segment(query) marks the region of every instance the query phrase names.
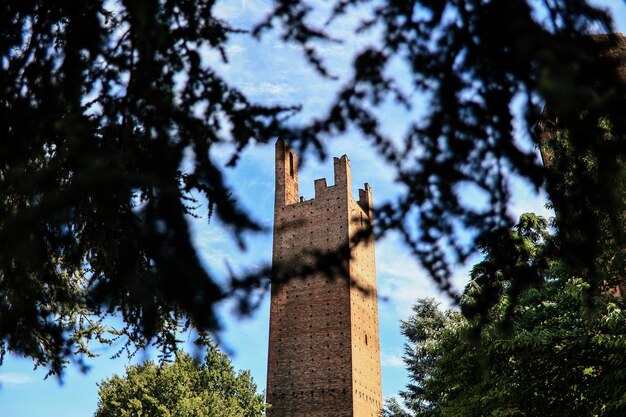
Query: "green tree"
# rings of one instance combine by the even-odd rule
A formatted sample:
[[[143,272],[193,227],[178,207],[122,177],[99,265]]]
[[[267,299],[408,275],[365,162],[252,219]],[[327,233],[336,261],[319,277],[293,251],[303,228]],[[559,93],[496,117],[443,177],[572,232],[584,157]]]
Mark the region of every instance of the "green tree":
[[[150,361],[127,367],[125,377],[114,376],[99,383],[99,401],[95,417],[146,416],[157,417],[212,417],[216,416],[233,417],[257,417],[264,414],[265,407],[263,395],[256,392],[257,388],[248,371],[235,373],[228,357],[211,344],[202,363],[184,352],[177,352],[173,362],[158,365]]]
[[[402,394],[406,406],[414,416],[537,416],[622,415],[626,409],[623,389],[626,379],[623,371],[626,365],[626,304],[621,297],[614,297],[609,290],[596,300],[597,309],[589,309],[586,297],[588,285],[582,279],[570,276],[559,260],[552,260],[542,270],[543,281],[540,285],[521,291],[516,303],[507,292],[488,311],[489,321],[467,318],[457,311],[441,312],[433,300],[421,300],[414,306],[414,313],[401,327],[407,339],[405,359],[411,382]],[[521,217],[517,230],[510,232],[518,243],[518,254],[528,254],[524,261],[529,268],[548,246],[545,220],[528,214]],[[481,286],[490,285],[504,290],[512,284],[504,270],[492,275],[491,253],[500,249],[485,246],[485,260],[474,267],[470,284],[465,291],[462,308],[471,310],[477,295],[482,296]],[[403,416],[390,408],[395,404],[388,404],[388,416]]]
[[[391,397],[386,399],[385,400],[385,404],[383,409],[381,413],[382,417],[410,417],[410,413],[405,410],[399,403],[395,397]]]

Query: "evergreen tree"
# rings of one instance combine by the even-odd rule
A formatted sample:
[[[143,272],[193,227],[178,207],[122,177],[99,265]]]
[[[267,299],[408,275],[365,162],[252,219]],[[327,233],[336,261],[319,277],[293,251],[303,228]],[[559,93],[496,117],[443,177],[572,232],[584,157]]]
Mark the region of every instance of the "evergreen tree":
[[[213,307],[228,295],[228,289],[217,284],[214,275],[202,266],[191,239],[186,216],[216,215],[243,246],[242,233],[261,229],[232,198],[232,190],[225,184],[222,169],[211,155],[215,146],[227,144],[240,151],[252,140],[266,142],[280,134],[280,120],[288,109],[253,104],[237,89],[223,80],[200,56],[210,50],[223,54],[228,37],[237,31],[214,15],[214,2],[198,2],[194,0],[57,2],[53,1],[4,1],[0,18],[0,272],[0,361],[7,350],[29,357],[58,375],[69,360],[80,361],[91,354],[89,341],[105,343],[120,339],[132,350],[155,345],[168,355],[176,348],[176,333],[182,325],[212,331],[220,328]],[[195,195],[208,199],[208,212],[200,213]],[[110,315],[123,319],[122,327],[106,327]]]
[[[488,311],[489,320],[468,319],[456,310],[441,312],[433,300],[421,300],[414,306],[414,314],[402,324],[402,331],[406,338],[405,360],[411,381],[402,395],[405,405],[412,416],[538,416],[622,415],[626,409],[622,391],[626,380],[623,370],[626,365],[626,304],[621,297],[616,297],[609,289],[595,300],[597,309],[590,309],[586,299],[588,285],[580,278],[570,276],[559,260],[551,260],[542,270],[542,284],[521,292],[515,304],[509,295],[504,295]],[[549,245],[547,241],[546,222],[536,216],[527,214],[522,217],[516,231],[510,232],[519,245],[517,253],[527,253],[525,263],[530,266]],[[485,245],[485,260],[474,267],[471,281],[465,291],[462,307],[471,308],[477,294],[484,294],[480,287],[488,285],[504,290],[511,284],[504,270],[496,274],[487,273],[493,266],[490,257],[495,249]],[[388,403],[386,413],[391,417],[404,417],[397,403]]]

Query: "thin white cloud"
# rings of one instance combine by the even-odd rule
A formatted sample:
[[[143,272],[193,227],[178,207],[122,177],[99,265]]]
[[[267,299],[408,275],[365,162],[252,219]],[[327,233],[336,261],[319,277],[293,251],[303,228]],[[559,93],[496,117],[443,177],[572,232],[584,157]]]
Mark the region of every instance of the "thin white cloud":
[[[383,351],[381,353],[381,362],[382,366],[389,367],[395,367],[404,368],[405,365],[401,355],[394,353]]]
[[[246,52],[246,48],[240,44],[235,44],[231,45],[226,48],[226,52],[228,57],[231,57],[235,55],[238,55],[242,54]]]
[[[15,373],[0,373],[0,384],[24,384],[28,383],[32,381],[32,377],[28,375],[21,374]]]
[[[406,318],[411,312],[411,306],[420,298],[441,296],[431,279],[417,263],[415,259],[395,236],[389,236],[377,243],[376,251],[377,255],[377,278],[380,295],[389,299],[389,303],[384,303],[380,306],[386,309],[390,307],[397,318]]]
[[[251,96],[270,96],[274,99],[279,98],[286,98],[296,92],[295,88],[291,85],[284,83],[273,83],[265,81],[257,84],[249,84],[242,86],[242,90]]]
[[[242,0],[238,2],[230,1],[221,1],[217,3],[214,9],[214,12],[216,16],[229,22],[241,23],[244,22],[253,22],[255,23],[261,20],[271,9],[269,5],[266,1],[255,0],[253,3],[248,0]]]

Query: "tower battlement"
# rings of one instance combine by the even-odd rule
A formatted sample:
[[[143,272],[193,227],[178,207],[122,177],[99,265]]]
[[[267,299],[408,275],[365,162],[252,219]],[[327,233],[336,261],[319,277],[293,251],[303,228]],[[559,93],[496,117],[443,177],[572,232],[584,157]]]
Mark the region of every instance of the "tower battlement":
[[[307,201],[298,195],[298,157],[288,145],[279,139],[276,144],[276,187],[274,217],[273,264],[274,278],[270,311],[270,334],[268,364],[267,401],[271,406],[267,413],[268,417],[376,417],[382,405],[374,246],[372,231],[372,190],[368,184],[358,191],[358,200],[353,199],[350,162],[346,155],[333,159],[335,185],[328,186],[325,178],[315,180],[315,197]],[[332,253],[340,254],[342,267],[333,272],[334,276],[318,271],[299,279],[284,279],[294,265],[315,265],[314,253]],[[357,233],[361,237],[364,231],[367,237],[356,245],[352,244]]]
[[[327,178],[314,179],[314,198],[307,200],[302,196],[298,196],[298,158],[294,151],[280,138],[276,143],[276,159],[275,163],[276,177],[276,207],[283,206],[288,206],[306,203],[325,198],[331,195],[344,195],[348,198],[352,198],[352,185],[350,159],[345,154],[340,157],[333,157],[334,179],[334,185],[327,185]],[[356,201],[366,215],[370,218],[372,207],[372,189],[366,182],[363,189],[358,189],[358,197]]]

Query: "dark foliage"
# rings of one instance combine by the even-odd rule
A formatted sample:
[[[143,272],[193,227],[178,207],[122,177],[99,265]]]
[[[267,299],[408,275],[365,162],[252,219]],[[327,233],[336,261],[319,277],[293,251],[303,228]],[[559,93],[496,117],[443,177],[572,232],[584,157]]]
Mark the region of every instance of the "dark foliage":
[[[492,230],[512,227],[514,222],[509,213],[511,179],[518,175],[538,189],[546,188],[557,214],[555,248],[571,268],[585,276],[597,290],[610,273],[597,262],[602,249],[590,243],[609,239],[618,247],[624,248],[623,224],[624,200],[620,168],[624,162],[626,127],[626,87],[617,69],[626,62],[626,49],[620,36],[590,37],[590,31],[613,32],[610,16],[583,0],[532,2],[524,0],[494,1],[472,0],[371,2],[366,0],[337,0],[330,20],[342,18],[356,8],[372,10],[363,20],[359,31],[379,31],[381,40],[355,56],[352,77],[343,88],[325,118],[320,118],[293,138],[303,148],[354,126],[389,162],[406,191],[397,200],[381,206],[376,214],[380,234],[395,229],[443,290],[450,291],[451,268],[478,250],[476,243]],[[278,8],[257,28],[257,33],[277,26],[286,40],[301,44],[315,67],[325,64],[314,48],[316,40],[332,40],[332,27],[315,26],[310,16],[314,8],[309,2],[278,1]],[[516,106],[522,116],[521,131],[533,137],[544,106],[555,116],[560,131],[568,131],[568,153],[556,152],[553,167],[543,168],[534,151],[526,149],[514,138]],[[403,138],[385,136],[376,109],[396,101],[418,115],[408,121]],[[460,199],[460,192],[465,186],[479,191],[487,203],[481,206]],[[538,275],[531,270],[518,273],[520,288],[538,281]],[[405,80],[395,79],[397,65],[404,65],[411,88],[401,88]],[[595,160],[591,171],[582,161],[590,156]],[[475,237],[469,241],[461,235],[469,231]],[[609,125],[613,140],[604,140]],[[515,269],[515,259],[507,267]]]
[[[199,215],[193,193],[205,195],[209,203],[209,215],[214,212],[242,243],[242,232],[260,229],[235,202],[223,180],[222,167],[216,166],[210,156],[213,145],[228,143],[240,150],[252,139],[263,142],[279,134],[280,119],[287,109],[252,104],[236,89],[224,82],[200,57],[201,50],[218,50],[226,61],[222,47],[235,30],[213,16],[213,2],[179,1],[150,1],[106,2],[4,1],[0,17],[0,327],[1,352],[11,351],[28,356],[59,374],[65,360],[88,351],[84,340],[98,337],[102,343],[124,335],[137,348],[154,342],[167,352],[175,346],[175,331],[185,322],[201,329],[218,329],[213,306],[226,295],[200,263],[190,239],[186,215]],[[121,317],[126,326],[107,335],[102,319],[111,313]]]
[[[450,268],[477,251],[475,243],[494,229],[510,227],[513,223],[508,213],[510,178],[518,174],[538,188],[545,186],[559,215],[554,249],[594,285],[610,276],[605,263],[598,261],[601,249],[587,243],[602,240],[623,248],[623,200],[615,192],[624,151],[626,94],[615,69],[619,56],[601,52],[615,45],[613,37],[599,43],[587,36],[591,28],[611,32],[610,17],[581,0],[528,1],[393,1],[382,4],[366,0],[336,0],[331,21],[351,12],[354,7],[371,7],[359,31],[378,30],[380,41],[355,55],[353,76],[339,92],[326,117],[296,129],[284,129],[284,119],[293,109],[256,105],[223,80],[200,57],[203,50],[218,51],[226,61],[223,46],[235,29],[213,15],[214,1],[170,0],[63,2],[5,1],[0,16],[0,353],[18,352],[59,373],[65,361],[89,353],[88,340],[106,343],[121,336],[138,349],[154,342],[167,354],[176,346],[176,330],[181,324],[214,331],[218,326],[213,305],[234,292],[247,308],[250,289],[260,285],[263,275],[235,281],[233,290],[223,289],[200,264],[184,216],[198,214],[193,192],[206,196],[210,208],[243,244],[243,233],[260,229],[235,202],[210,154],[216,144],[227,143],[241,151],[252,138],[263,143],[280,135],[301,151],[313,148],[323,156],[325,139],[356,126],[396,171],[406,193],[377,210],[379,233],[396,230],[444,290],[449,291]],[[311,24],[310,15],[316,9],[306,1],[275,1],[275,10],[252,33],[259,36],[277,24],[285,42],[300,43],[308,60],[324,76],[329,76],[324,59],[315,48],[316,42],[332,39],[329,29]],[[519,100],[529,134],[545,104],[558,116],[559,131],[568,133],[568,150],[552,171],[542,168],[534,155],[513,140],[513,101]],[[416,102],[425,103],[426,113],[409,121],[402,141],[384,135],[375,111],[393,100],[413,112]],[[472,185],[485,195],[487,203],[478,209],[459,198],[460,190]],[[393,62],[405,64],[411,89],[404,91],[389,69]],[[122,316],[124,327],[108,330],[105,317]],[[575,158],[592,154],[595,170],[586,170]],[[519,289],[538,281],[534,274],[519,274]],[[461,229],[474,234],[471,241],[459,239]],[[562,167],[570,167],[566,183],[559,173]],[[597,140],[609,129],[614,140]],[[483,314],[490,305],[484,304],[475,314]]]

